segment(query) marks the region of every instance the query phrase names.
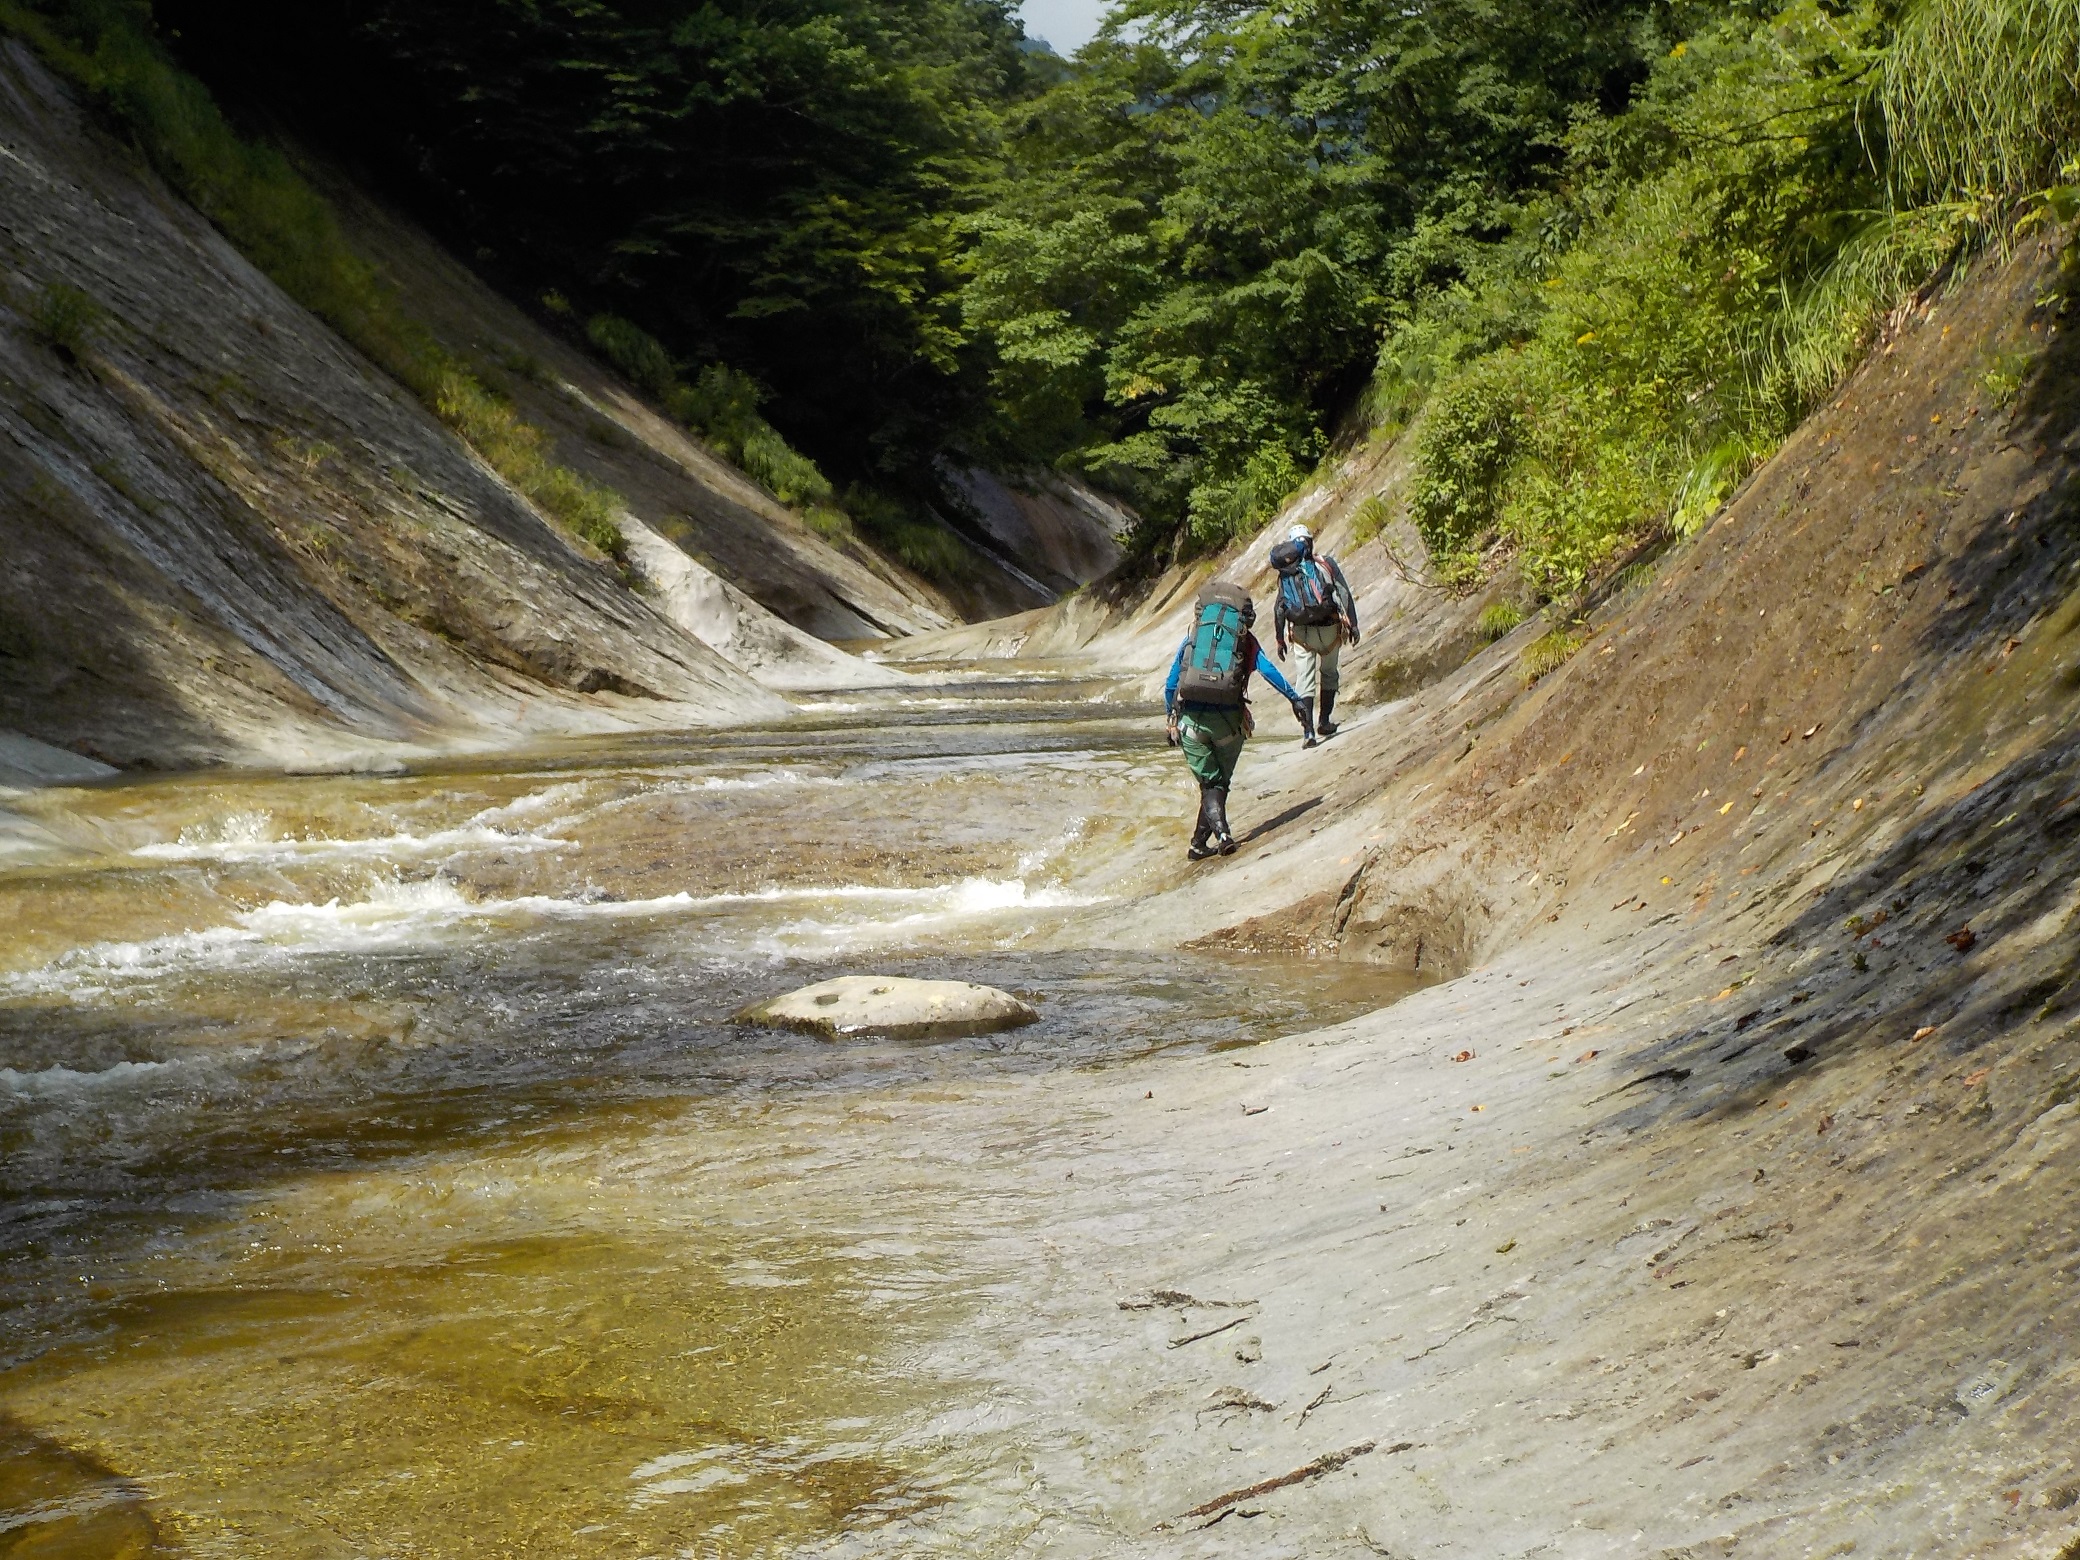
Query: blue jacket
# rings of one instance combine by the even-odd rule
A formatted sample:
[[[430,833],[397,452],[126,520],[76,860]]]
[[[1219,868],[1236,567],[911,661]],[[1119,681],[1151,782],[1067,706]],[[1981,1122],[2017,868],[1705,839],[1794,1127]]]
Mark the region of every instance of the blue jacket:
[[[1260,657],[1260,646],[1253,633],[1245,633],[1242,645],[1244,669],[1244,698],[1247,694],[1249,674],[1260,671],[1270,685],[1290,702],[1297,701],[1298,696],[1282,676],[1275,664]],[[1174,718],[1179,708],[1177,688],[1191,641],[1189,634],[1181,644],[1173,662],[1165,687],[1165,711]],[[1188,702],[1183,708],[1219,709],[1228,707]]]

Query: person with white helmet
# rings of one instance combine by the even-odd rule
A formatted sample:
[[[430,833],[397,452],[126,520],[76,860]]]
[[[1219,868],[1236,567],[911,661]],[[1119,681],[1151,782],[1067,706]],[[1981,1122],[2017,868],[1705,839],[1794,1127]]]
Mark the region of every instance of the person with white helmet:
[[[1339,658],[1342,645],[1359,643],[1359,628],[1354,596],[1339,565],[1332,557],[1315,555],[1311,529],[1296,522],[1284,542],[1272,547],[1270,560],[1280,577],[1274,616],[1274,643],[1280,658],[1286,656],[1289,641],[1300,652],[1293,682],[1302,704],[1311,706],[1319,694],[1319,715],[1312,725],[1323,739],[1337,734],[1333,711],[1339,685]]]

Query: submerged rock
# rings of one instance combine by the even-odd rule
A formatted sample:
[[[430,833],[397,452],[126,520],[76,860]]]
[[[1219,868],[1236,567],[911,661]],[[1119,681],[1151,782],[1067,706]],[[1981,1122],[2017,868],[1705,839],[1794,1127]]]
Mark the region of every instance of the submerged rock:
[[[1002,990],[970,982],[871,976],[844,976],[821,982],[745,1008],[735,1016],[737,1022],[799,1029],[833,1038],[866,1033],[902,1038],[951,1038],[992,1033],[1033,1023],[1040,1016],[1030,1005]]]

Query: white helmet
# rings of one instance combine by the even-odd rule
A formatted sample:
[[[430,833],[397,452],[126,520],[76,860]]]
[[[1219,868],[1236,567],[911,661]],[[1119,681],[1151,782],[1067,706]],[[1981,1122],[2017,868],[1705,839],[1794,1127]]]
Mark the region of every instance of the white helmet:
[[[1303,523],[1295,522],[1288,532],[1288,541],[1309,541],[1313,540],[1313,534],[1309,527]]]

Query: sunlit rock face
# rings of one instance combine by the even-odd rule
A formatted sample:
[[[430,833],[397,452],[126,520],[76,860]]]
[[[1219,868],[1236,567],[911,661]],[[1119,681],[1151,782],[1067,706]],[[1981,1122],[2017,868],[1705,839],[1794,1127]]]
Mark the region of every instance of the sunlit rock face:
[[[1029,1004],[999,989],[970,982],[870,976],[844,976],[821,982],[746,1008],[738,1014],[738,1022],[806,1030],[835,1039],[861,1033],[900,1038],[953,1038],[994,1033],[1036,1022],[1039,1015]]]

